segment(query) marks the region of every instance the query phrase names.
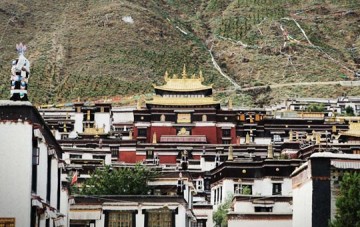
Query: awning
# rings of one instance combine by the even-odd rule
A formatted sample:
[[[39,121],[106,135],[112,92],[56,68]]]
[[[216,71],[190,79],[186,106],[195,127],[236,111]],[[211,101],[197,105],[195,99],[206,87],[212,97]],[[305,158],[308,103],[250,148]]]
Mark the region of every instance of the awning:
[[[331,166],[332,166],[339,169],[360,169],[360,160],[331,160]]]
[[[70,210],[69,216],[70,220],[100,220],[101,218],[101,210]]]

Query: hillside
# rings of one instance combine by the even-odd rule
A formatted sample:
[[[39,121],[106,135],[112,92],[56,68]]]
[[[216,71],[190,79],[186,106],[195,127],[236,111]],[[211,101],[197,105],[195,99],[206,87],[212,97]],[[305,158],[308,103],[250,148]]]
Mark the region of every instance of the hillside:
[[[26,43],[29,47],[26,55],[32,63],[32,76],[30,80],[30,98],[33,103],[41,104],[71,101],[80,97],[84,100],[117,95],[127,96],[152,92],[152,84],[162,84],[165,69],[171,74],[175,73],[180,74],[184,63],[190,75],[202,70],[207,84],[214,83],[218,98],[225,102],[231,96],[236,104],[261,106],[286,97],[299,96],[332,97],[346,93],[350,95],[360,95],[360,87],[343,87],[336,85],[293,86],[280,88],[243,91],[235,91],[233,85],[224,75],[229,77],[242,88],[283,83],[355,80],[354,75],[360,68],[360,2],[356,0],[213,0],[206,1],[178,0],[77,0],[44,1],[2,0],[0,4],[0,82],[0,97],[6,99],[9,95],[10,61],[17,57],[14,46],[19,42]],[[221,69],[223,75],[214,67],[212,56]]]

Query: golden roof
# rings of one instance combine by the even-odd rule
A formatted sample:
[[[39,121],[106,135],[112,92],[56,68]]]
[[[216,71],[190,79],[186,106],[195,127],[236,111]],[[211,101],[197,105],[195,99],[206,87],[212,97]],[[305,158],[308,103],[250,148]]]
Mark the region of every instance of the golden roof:
[[[349,130],[344,132],[342,132],[339,134],[347,136],[360,137],[360,123],[358,123],[350,122],[349,125]]]
[[[198,76],[194,74],[190,77],[187,76],[185,65],[180,79],[175,73],[171,79],[166,71],[164,77],[164,78],[167,84],[159,86],[153,85],[155,89],[170,91],[198,91],[203,90],[212,89],[212,85],[207,86],[202,84],[204,80],[204,78],[201,71],[200,71]]]
[[[168,106],[179,105],[189,106],[198,105],[209,105],[220,104],[220,102],[214,100],[213,97],[168,97],[154,96],[152,101],[146,101],[146,104],[166,105]]]

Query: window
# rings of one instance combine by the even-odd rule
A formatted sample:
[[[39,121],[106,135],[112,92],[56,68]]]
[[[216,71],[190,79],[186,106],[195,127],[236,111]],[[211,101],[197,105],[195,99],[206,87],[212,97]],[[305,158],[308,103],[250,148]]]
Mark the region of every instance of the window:
[[[272,212],[272,207],[255,207],[255,212]]]
[[[34,138],[33,141],[32,159],[32,165],[38,165],[39,163],[39,153],[40,151],[38,145],[38,139],[36,138]]]
[[[282,184],[280,183],[273,183],[273,187],[272,194],[275,195],[281,195],[282,189]]]
[[[200,191],[203,191],[204,189],[204,185],[203,181],[204,183],[203,179],[199,179],[195,180],[196,189]]]
[[[247,195],[252,195],[252,185],[246,184],[235,184],[234,187],[234,194]]]
[[[70,159],[82,159],[82,155],[72,154],[70,154]]]
[[[93,159],[100,159],[105,161],[105,155],[93,155]]]
[[[146,137],[147,135],[147,129],[145,128],[141,128],[143,129],[138,129],[138,136],[141,137]]]
[[[39,165],[39,148],[37,147],[33,147],[32,161],[32,165]]]
[[[231,131],[230,129],[223,129],[222,132],[222,136],[225,137],[230,137]]]
[[[148,214],[148,227],[169,227],[173,226],[172,219],[172,212],[168,209],[164,209],[160,210],[154,211],[149,211]]]
[[[191,227],[206,227],[206,220],[197,220],[197,222],[193,222],[191,223]]]
[[[133,213],[129,212],[110,212],[109,214],[109,218],[108,227],[132,227],[133,225]]]
[[[110,147],[111,154],[112,158],[118,158],[119,152],[119,147]]]
[[[276,142],[281,142],[282,140],[281,136],[276,134],[274,135],[273,136],[273,141]]]
[[[232,140],[222,140],[222,144],[230,144],[230,141]]]
[[[215,189],[214,192],[214,204],[217,204],[217,189]]]
[[[153,150],[147,150],[146,153],[146,158],[149,159],[153,159],[154,157],[154,155]]]

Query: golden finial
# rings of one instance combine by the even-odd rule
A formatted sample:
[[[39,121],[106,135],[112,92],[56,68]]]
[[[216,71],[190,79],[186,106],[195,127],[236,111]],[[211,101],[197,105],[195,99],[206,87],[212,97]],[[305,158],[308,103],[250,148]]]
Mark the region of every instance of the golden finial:
[[[157,139],[156,132],[153,133],[153,138],[152,143],[155,144],[157,143]]]
[[[291,129],[289,132],[289,141],[292,142],[293,140],[293,132]]]
[[[177,74],[173,74],[173,79],[177,79],[178,78]]]
[[[80,102],[80,96],[78,96],[78,102]]]
[[[233,158],[233,149],[232,145],[230,145],[228,151],[228,160],[231,160],[232,162]]]
[[[195,79],[196,77],[196,75],[194,74],[192,74],[191,79]]]
[[[87,121],[90,121],[90,110],[87,110]]]
[[[204,80],[203,74],[201,70],[200,69],[199,75],[200,81],[203,82]]]
[[[183,67],[182,78],[185,79],[187,78],[186,68],[185,63]]]
[[[321,140],[320,142],[321,136],[320,138],[320,133],[316,133],[315,137],[316,135],[315,139],[316,137],[316,144],[320,144]]]
[[[273,151],[273,146],[271,142],[268,146],[268,151],[267,149],[268,154],[267,158],[272,159],[274,154]]]
[[[133,134],[132,130],[129,130],[129,139],[132,140],[133,138]]]
[[[247,133],[245,139],[245,143],[248,144],[250,143],[250,137],[249,133]]]
[[[168,72],[166,71],[164,75],[164,79],[167,83],[169,81]]]
[[[65,132],[67,132],[67,127],[65,121],[63,125],[64,131]]]

